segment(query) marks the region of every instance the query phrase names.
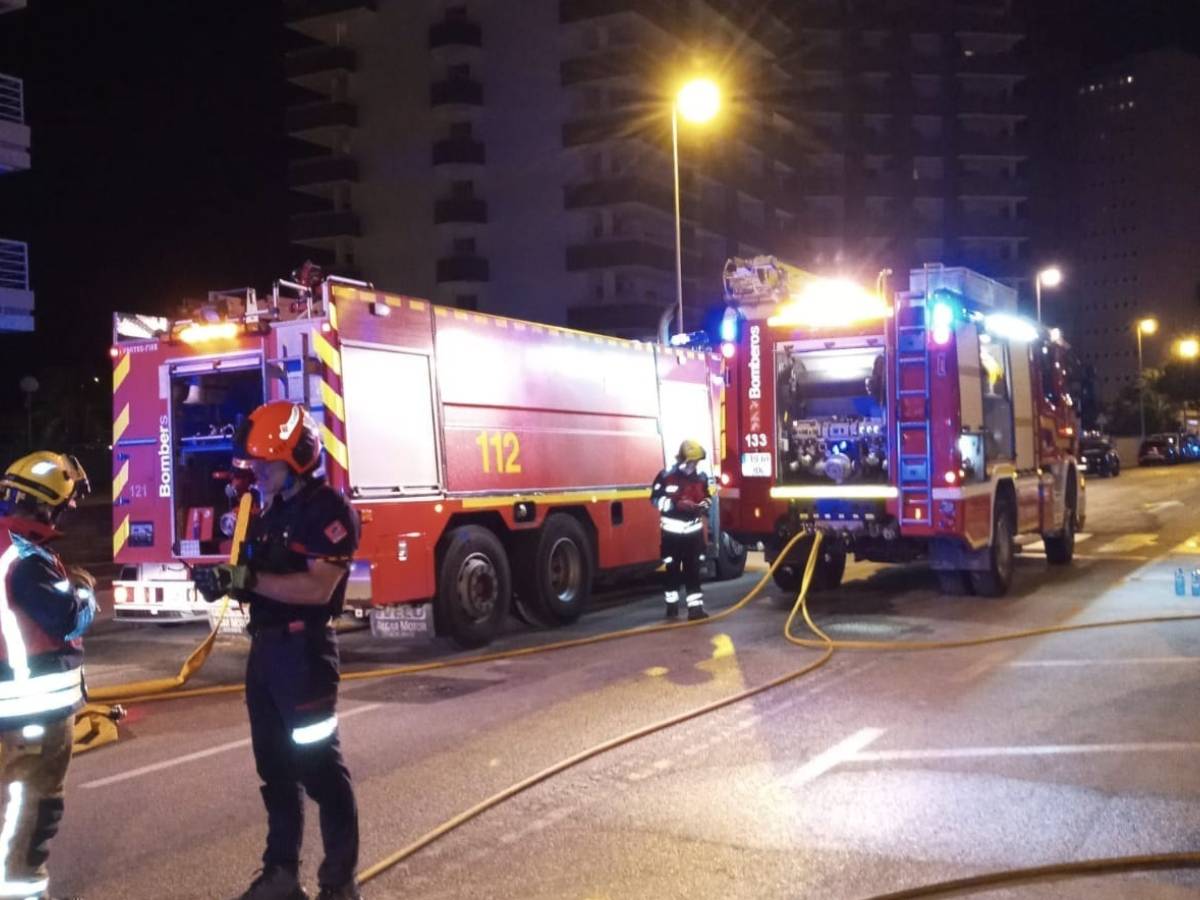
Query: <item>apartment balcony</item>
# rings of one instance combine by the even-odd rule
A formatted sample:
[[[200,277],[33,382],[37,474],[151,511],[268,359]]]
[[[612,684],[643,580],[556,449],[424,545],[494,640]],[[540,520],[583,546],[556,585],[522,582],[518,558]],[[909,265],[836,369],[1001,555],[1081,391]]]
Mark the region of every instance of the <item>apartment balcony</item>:
[[[1028,104],[1023,98],[1001,95],[982,95],[967,91],[962,91],[957,100],[957,114],[962,115],[996,115],[1009,117],[1016,116],[1024,117],[1028,115]]]
[[[306,21],[333,16],[340,16],[361,11],[375,11],[378,6],[378,0],[283,0],[284,18],[288,23],[302,23]]]
[[[661,64],[648,50],[638,47],[628,47],[590,54],[563,60],[560,65],[560,81],[563,86],[571,86],[595,81],[622,78],[631,78],[641,82],[652,77],[655,67]]]
[[[970,174],[958,176],[955,182],[957,194],[961,196],[994,197],[1029,197],[1031,187],[1028,178]]]
[[[566,264],[568,271],[574,272],[623,266],[648,268],[666,272],[673,272],[675,267],[675,254],[674,249],[636,239],[620,239],[591,242],[568,246],[566,253]]]
[[[570,306],[567,311],[567,326],[573,329],[631,339],[652,341],[658,339],[658,326],[667,307],[667,303],[658,304],[648,302],[618,302],[588,303]]]
[[[840,71],[844,69],[850,60],[851,54],[841,47],[821,47],[815,49],[798,52],[795,57],[795,67],[801,70],[812,71]]]
[[[1032,263],[1026,260],[1002,259],[971,254],[963,254],[958,257],[955,264],[964,266],[991,278],[997,279],[1032,278]]]
[[[357,68],[356,53],[346,46],[321,45],[288,52],[284,58],[284,73],[288,81],[317,93],[332,96],[337,89],[338,84]]]
[[[635,15],[648,20],[662,29],[673,34],[679,30],[680,24],[677,8],[667,0],[560,0],[559,9],[559,19],[562,24],[581,22],[608,16],[623,15]]]
[[[961,237],[978,237],[1021,238],[1028,237],[1030,232],[1030,221],[1026,218],[1011,218],[1002,216],[975,214],[959,215],[956,220],[954,230]]]
[[[489,265],[487,259],[476,256],[452,256],[439,259],[436,265],[436,279],[439,284],[450,283],[487,283],[490,279]]]
[[[568,186],[564,190],[564,207],[570,210],[622,204],[638,204],[648,206],[673,215],[674,205],[673,190],[668,186],[637,177],[623,177],[592,181]]]
[[[295,190],[310,191],[314,189],[327,189],[335,185],[358,182],[358,168],[356,160],[349,156],[337,155],[294,160],[288,163],[288,187]],[[326,191],[316,191],[321,194]]]
[[[960,54],[955,58],[954,67],[958,74],[1006,75],[1017,77],[1026,77],[1029,73],[1029,59],[1027,54],[1018,50],[1001,53],[975,53],[970,56]]]
[[[29,332],[34,330],[34,294],[30,288],[28,266],[28,248],[24,242],[0,240],[0,332]]]
[[[431,105],[436,107],[443,106],[481,106],[483,102],[483,87],[479,82],[469,78],[456,78],[432,83],[430,89]]]
[[[563,144],[565,148],[600,142],[629,135],[633,126],[633,116],[627,112],[606,112],[580,117],[567,122],[562,126]]]
[[[449,47],[459,47],[482,48],[482,30],[480,25],[466,21],[456,20],[437,22],[430,26],[429,33],[429,47],[434,50]]]
[[[434,165],[482,165],[486,162],[485,144],[473,138],[452,138],[437,140],[433,145],[432,160]]]
[[[486,224],[488,220],[488,210],[486,202],[482,199],[474,197],[450,197],[440,199],[435,202],[434,219],[435,224],[469,223],[478,224]]]
[[[356,237],[362,234],[358,216],[350,211],[326,211],[328,212],[304,213],[292,215],[289,221],[289,238],[290,242],[322,247],[330,246],[339,239]]]
[[[325,144],[332,140],[332,135],[340,133],[342,129],[355,127],[357,123],[357,111],[355,106],[349,103],[329,100],[291,106],[285,112],[285,129],[288,134],[318,143]]]
[[[796,190],[803,196],[838,196],[844,194],[847,188],[847,181],[844,173],[838,172],[836,173],[816,173],[802,174],[795,179]]]
[[[30,128],[25,124],[24,113],[23,86],[22,80],[11,76],[0,74],[0,175],[9,172],[17,172],[29,170],[31,164],[30,151]]]
[[[961,132],[955,137],[954,146],[958,155],[983,156],[990,156],[1010,158],[1020,158],[1028,156],[1030,152],[1029,141],[1025,136],[1001,134],[992,135],[966,132]]]

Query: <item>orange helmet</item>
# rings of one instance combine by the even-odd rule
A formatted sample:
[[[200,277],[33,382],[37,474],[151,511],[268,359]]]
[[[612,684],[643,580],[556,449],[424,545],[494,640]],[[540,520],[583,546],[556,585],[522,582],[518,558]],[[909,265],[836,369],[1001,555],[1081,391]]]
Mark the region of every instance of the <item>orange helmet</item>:
[[[318,465],[322,443],[319,428],[310,413],[299,403],[281,400],[267,403],[255,409],[239,428],[234,439],[234,458],[243,461],[257,460],[286,462],[295,473],[302,474],[312,471]]]

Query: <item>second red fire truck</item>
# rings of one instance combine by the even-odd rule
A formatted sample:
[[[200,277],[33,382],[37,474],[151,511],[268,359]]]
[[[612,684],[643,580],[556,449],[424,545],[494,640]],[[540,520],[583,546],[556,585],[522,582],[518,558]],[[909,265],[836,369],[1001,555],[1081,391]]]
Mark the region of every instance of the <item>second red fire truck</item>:
[[[207,615],[192,586],[189,566],[227,556],[237,497],[249,487],[232,463],[232,436],[240,419],[265,400],[285,398],[306,402],[324,423],[325,465],[330,482],[349,497],[363,518],[363,539],[351,572],[347,602],[381,634],[437,633],[473,647],[494,637],[512,604],[526,617],[552,626],[578,617],[597,577],[654,570],[659,564],[658,511],[648,502],[650,482],[685,437],[703,443],[717,477],[717,416],[724,387],[719,357],[698,351],[629,341],[450,308],[329,278],[312,287],[282,282],[265,302],[250,291],[217,293],[189,320],[173,322],[141,316],[116,316],[114,346],[114,559],[123,565],[114,587],[117,618],[164,622]],[[712,540],[715,569],[724,578],[740,574],[746,557],[733,542]]]
[[[1015,291],[972,271],[931,265],[911,272],[905,287],[889,300],[848,283],[812,277],[766,256],[748,260],[731,260],[726,269],[726,311],[722,326],[729,385],[725,418],[721,511],[722,525],[741,542],[764,544],[769,562],[798,530],[826,532],[814,581],[818,590],[839,585],[848,555],[886,563],[928,559],[944,591],[997,596],[1009,590],[1019,542],[1042,540],[1049,563],[1069,563],[1085,513],[1085,479],[1078,460],[1078,410],[1072,388],[1072,355],[1058,334],[1018,315]],[[810,542],[802,541],[776,573],[776,581],[790,592],[798,588]]]

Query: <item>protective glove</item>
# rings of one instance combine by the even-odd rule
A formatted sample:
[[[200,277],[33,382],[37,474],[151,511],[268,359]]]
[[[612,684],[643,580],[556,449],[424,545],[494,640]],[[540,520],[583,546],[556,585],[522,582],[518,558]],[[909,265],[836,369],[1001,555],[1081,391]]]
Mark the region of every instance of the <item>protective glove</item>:
[[[95,595],[95,578],[85,569],[78,567],[69,567],[67,571],[68,581],[72,594],[81,604],[76,614],[75,628],[65,636],[65,640],[72,641],[82,637],[89,629],[93,622],[98,611],[98,605]]]
[[[248,566],[225,564],[214,566],[198,566],[193,569],[193,579],[197,589],[206,601],[211,603],[235,590],[244,592],[252,589],[256,580],[253,572]]]

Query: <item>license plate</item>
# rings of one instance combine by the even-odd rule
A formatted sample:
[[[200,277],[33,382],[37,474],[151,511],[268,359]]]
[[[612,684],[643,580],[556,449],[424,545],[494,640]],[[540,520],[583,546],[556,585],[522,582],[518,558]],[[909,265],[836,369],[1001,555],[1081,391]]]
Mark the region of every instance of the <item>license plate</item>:
[[[370,618],[372,635],[376,637],[396,639],[411,639],[434,636],[431,603],[407,603],[375,608],[370,611]]]
[[[771,477],[772,467],[770,453],[744,453],[741,462],[742,476],[747,477]]]

